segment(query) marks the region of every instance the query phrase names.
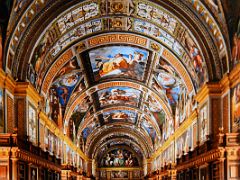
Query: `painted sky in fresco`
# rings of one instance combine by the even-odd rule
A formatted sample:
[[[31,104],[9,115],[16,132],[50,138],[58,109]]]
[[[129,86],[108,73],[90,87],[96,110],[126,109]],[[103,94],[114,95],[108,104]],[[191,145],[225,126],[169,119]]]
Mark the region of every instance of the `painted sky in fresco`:
[[[113,105],[120,104],[126,105],[137,106],[139,102],[140,96],[140,91],[132,88],[126,87],[113,87],[109,88],[98,91],[98,93],[100,104],[101,107],[109,105]]]
[[[102,78],[109,77],[128,77],[139,80],[143,80],[144,74],[146,68],[147,60],[149,56],[149,52],[145,50],[138,48],[130,46],[107,46],[109,47],[104,47],[96,49],[93,50],[89,52],[90,62],[91,60],[91,66],[94,73],[94,77],[96,81]]]

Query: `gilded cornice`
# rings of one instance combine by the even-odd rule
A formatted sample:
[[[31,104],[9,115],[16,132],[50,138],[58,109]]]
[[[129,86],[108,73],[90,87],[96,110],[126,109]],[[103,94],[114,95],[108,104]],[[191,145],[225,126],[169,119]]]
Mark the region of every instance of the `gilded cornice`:
[[[42,99],[42,98],[39,94],[31,84],[32,83],[26,82],[17,82],[16,85],[14,92],[15,96],[24,96],[29,97],[37,106],[38,104]]]
[[[193,122],[197,117],[197,112],[198,111],[194,110],[187,120],[185,120],[181,126],[176,130],[174,134],[169,137],[167,141],[163,143],[163,145],[159,148],[158,149],[151,157],[150,159],[154,159],[158,157],[164,150],[168,148],[173,141],[182,135]]]
[[[17,158],[22,159],[20,160],[28,161],[26,162],[31,163],[42,166],[43,167],[51,169],[57,171],[61,171],[61,166],[57,166],[57,165],[53,163],[43,159],[40,157],[32,154],[28,152],[23,150],[19,150],[17,153]]]
[[[176,169],[179,171],[195,166],[199,166],[205,163],[213,161],[219,159],[223,159],[224,157],[224,155],[225,149],[213,149],[215,150],[211,150],[194,158],[191,160],[180,165],[176,166]]]
[[[86,161],[89,161],[89,159],[73,142],[70,138],[63,134],[63,132],[58,127],[55,122],[54,122],[47,117],[43,112],[39,112],[41,113],[39,115],[41,120],[44,121],[45,125],[49,127],[49,130],[53,133],[60,139],[64,142],[74,151],[79,154],[81,158],[82,158]]]
[[[221,95],[222,91],[220,83],[205,83],[203,86],[196,95],[195,98],[196,101],[201,104],[205,101],[207,97],[212,96],[217,96]]]
[[[57,171],[61,171],[61,166],[55,164],[40,157],[23,150],[18,148],[19,147],[1,147],[0,150],[0,155],[1,159],[10,159],[8,158],[14,159],[18,159],[26,161],[29,163],[33,163],[37,165],[51,169]]]
[[[236,146],[238,147],[226,147],[226,156],[228,160],[239,161],[240,161],[240,157],[239,154],[240,150],[240,146]]]
[[[3,71],[4,70],[0,68],[0,88],[4,88],[8,90],[9,92],[14,93],[14,88],[15,90],[16,83],[12,77],[8,74]]]

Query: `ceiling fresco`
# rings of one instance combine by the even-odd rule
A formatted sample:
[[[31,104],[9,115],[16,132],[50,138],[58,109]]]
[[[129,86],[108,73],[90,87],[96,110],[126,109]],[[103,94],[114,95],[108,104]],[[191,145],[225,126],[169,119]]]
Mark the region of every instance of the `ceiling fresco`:
[[[105,112],[101,115],[103,115],[103,120],[105,124],[109,123],[118,122],[128,122],[134,124],[136,123],[137,117],[137,113],[135,112],[133,112],[125,110],[114,110],[109,112]]]
[[[139,90],[127,87],[112,87],[110,88],[104,89],[97,92],[99,98],[100,106],[101,108],[105,106],[114,105],[123,105],[135,106],[137,107],[139,103],[141,94]]]
[[[143,81],[144,75],[146,70],[146,66],[149,55],[149,52],[135,47],[129,46],[110,46],[108,47],[98,48],[89,52],[89,54],[92,70],[94,74],[94,80],[97,81],[104,78],[117,77],[123,77],[135,79],[141,81]]]
[[[164,143],[184,121],[188,119],[192,110],[197,107],[193,97],[207,81],[220,78],[230,68],[224,66],[228,60],[223,31],[218,24],[222,12],[219,3],[213,4],[197,0],[179,1],[169,0],[156,2],[140,0],[130,0],[68,1],[37,1],[14,1],[14,9],[11,16],[8,31],[12,33],[7,40],[7,47],[5,69],[20,81],[29,81],[45,100],[42,104],[44,113],[60,127],[83,152],[94,157],[101,155],[100,166],[105,167],[132,167],[140,165],[136,157],[148,157]]]
[[[106,139],[103,143],[102,141],[101,144],[99,148],[101,150],[98,150],[98,154],[95,154],[96,157],[99,158],[103,157],[104,153],[105,155],[107,150],[108,152],[108,150],[118,146],[124,147],[128,149],[133,149],[133,150],[137,155],[139,158],[143,158],[144,151],[141,146],[141,145],[136,143],[131,139],[125,139],[122,137],[117,137],[119,138],[114,138],[110,140],[111,139],[107,140]]]

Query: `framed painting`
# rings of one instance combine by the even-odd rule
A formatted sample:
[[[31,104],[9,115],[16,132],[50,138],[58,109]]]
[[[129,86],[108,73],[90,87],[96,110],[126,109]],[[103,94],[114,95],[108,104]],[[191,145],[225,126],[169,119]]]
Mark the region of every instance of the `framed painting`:
[[[233,132],[237,132],[240,128],[240,83],[238,84],[233,88],[232,99],[232,130]]]
[[[104,123],[108,123],[121,122],[126,122],[133,123],[133,125],[136,121],[137,117],[137,113],[132,111],[124,110],[113,110],[111,111],[105,112],[103,113],[103,117]]]
[[[141,92],[138,90],[128,87],[109,87],[111,88],[104,89],[97,92],[99,98],[100,106],[101,107],[102,107],[110,105],[119,105],[124,104],[122,105],[138,106],[138,104],[140,100],[140,96]]]
[[[94,77],[95,81],[101,80],[101,79],[114,77],[115,78],[122,78],[122,77],[134,79],[139,80],[143,82],[146,69],[147,62],[149,57],[149,52],[146,50],[131,46],[109,46],[91,50],[88,55],[90,59],[92,70],[94,74]]]
[[[34,109],[33,105],[29,104],[28,107],[28,136],[30,141],[34,144],[38,143],[37,142],[37,112],[35,108]]]

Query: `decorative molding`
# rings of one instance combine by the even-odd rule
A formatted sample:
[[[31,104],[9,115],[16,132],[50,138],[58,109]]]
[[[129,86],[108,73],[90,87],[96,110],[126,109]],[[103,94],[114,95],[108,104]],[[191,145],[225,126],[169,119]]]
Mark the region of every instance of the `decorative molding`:
[[[61,166],[58,166],[51,162],[43,159],[40,157],[32,154],[26,151],[22,150],[19,149],[16,153],[16,157],[20,159],[29,163],[32,163],[46,168],[54,170],[59,172],[60,170],[61,172]]]
[[[225,151],[226,150],[218,148],[220,149],[214,149],[207,152],[196,157],[189,161],[185,163],[179,164],[181,165],[176,166],[177,171],[179,171],[190,168],[190,167],[199,166],[205,163],[210,162],[216,160],[220,158],[224,158],[224,153]]]
[[[88,40],[89,47],[100,46],[98,45],[109,43],[130,43],[142,46],[146,46],[147,44],[147,39],[136,35],[124,34],[109,34],[107,35],[102,35],[92,38]]]
[[[16,83],[12,77],[10,77],[12,76],[8,74],[3,71],[4,70],[0,68],[0,88],[4,88],[8,90],[9,92],[13,94],[14,92],[14,88],[15,90]]]
[[[206,98],[210,96],[217,96],[221,95],[222,91],[222,89],[220,83],[205,83],[203,86],[196,95],[195,98],[195,100],[201,104],[205,102]]]
[[[17,82],[16,85],[14,92],[14,95],[17,96],[26,97],[30,98],[36,107],[37,107],[39,102],[42,101],[42,98],[32,85],[31,83],[27,82]]]
[[[64,64],[72,58],[73,54],[72,50],[70,49],[66,52],[56,61],[55,62],[50,69],[49,69],[47,74],[43,81],[42,87],[42,91],[46,94],[47,94],[47,90],[49,89],[49,85],[50,86],[52,81],[56,74]]]

